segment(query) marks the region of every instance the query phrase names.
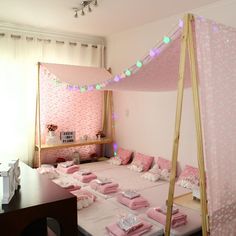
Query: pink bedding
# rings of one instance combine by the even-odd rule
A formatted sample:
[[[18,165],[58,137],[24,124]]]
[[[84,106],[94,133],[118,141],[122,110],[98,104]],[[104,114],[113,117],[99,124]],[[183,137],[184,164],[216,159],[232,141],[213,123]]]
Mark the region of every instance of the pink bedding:
[[[162,213],[160,210],[160,208],[149,208],[146,214],[147,214],[147,216],[164,225],[166,225],[166,214]],[[171,227],[174,228],[187,224],[187,215],[180,212],[176,212],[178,213],[172,215],[171,223]]]
[[[103,194],[107,194],[114,193],[118,191],[119,184],[113,182],[105,184],[98,184],[95,179],[94,181],[90,182],[90,184],[89,184],[91,188]]]
[[[74,174],[73,172],[73,177],[77,179],[81,182],[84,183],[88,183],[93,180],[97,178],[97,176],[93,173],[91,173],[87,175],[81,175],[80,173],[76,172]]]
[[[118,193],[116,200],[117,198],[117,201],[133,210],[135,210],[141,208],[148,207],[149,205],[148,201],[144,198],[141,196],[131,199],[130,199],[126,197],[125,198],[121,192],[119,195]]]
[[[116,236],[138,236],[143,234],[151,230],[152,226],[150,223],[143,220],[140,222],[142,223],[141,227],[139,227],[136,229],[132,231],[128,232],[126,232],[120,228],[117,224],[118,223],[114,223],[107,226],[106,227],[107,232],[111,234],[109,235]]]

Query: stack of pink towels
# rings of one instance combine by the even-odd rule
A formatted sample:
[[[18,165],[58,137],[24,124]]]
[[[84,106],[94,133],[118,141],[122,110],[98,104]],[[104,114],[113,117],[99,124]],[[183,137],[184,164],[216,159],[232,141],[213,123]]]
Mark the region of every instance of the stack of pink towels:
[[[84,183],[88,183],[93,180],[97,178],[97,176],[95,174],[88,170],[83,170],[79,171],[75,171],[77,172],[73,173],[73,177],[77,179],[81,182]]]
[[[71,191],[71,193],[77,197],[77,209],[79,210],[86,207],[90,206],[96,199],[96,196],[95,196],[91,193],[88,191],[84,189],[79,189],[81,190]]]
[[[78,190],[82,187],[78,185],[72,185],[74,184],[70,185],[63,188],[67,190],[69,191],[73,191]]]
[[[114,223],[108,226],[106,226],[106,229],[109,234],[109,235],[118,236],[138,236],[143,234],[151,230],[152,226],[151,224],[143,220],[140,220],[140,223],[137,225],[133,227],[126,231],[120,227],[119,226],[117,223]]]
[[[125,191],[124,193],[118,194],[117,199],[117,201],[124,205],[125,205],[131,209],[134,210],[145,207],[148,207],[149,205],[148,201],[144,198],[138,194],[133,196],[134,197],[125,194]]]
[[[160,223],[164,225],[166,224],[166,213],[167,215],[166,209],[160,208],[151,208],[146,212],[147,216]],[[187,222],[187,215],[180,212],[179,211],[176,207],[172,212],[171,224],[171,228],[175,228],[179,226],[185,225]]]
[[[90,184],[89,184],[91,188],[103,194],[107,194],[114,193],[118,191],[119,184],[115,183],[111,181],[98,179],[96,179],[92,181],[91,180]]]
[[[67,161],[65,162],[59,163],[57,167],[57,171],[58,169],[59,171],[64,173],[71,174],[79,170],[79,165],[74,165],[74,162],[72,161]]]

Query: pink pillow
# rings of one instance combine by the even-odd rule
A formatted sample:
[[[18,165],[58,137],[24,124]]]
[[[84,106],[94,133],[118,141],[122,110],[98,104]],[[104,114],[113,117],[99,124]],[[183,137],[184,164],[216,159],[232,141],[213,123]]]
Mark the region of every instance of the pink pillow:
[[[134,159],[132,163],[134,162],[135,163],[141,163],[143,167],[143,171],[147,171],[151,167],[154,157],[146,155],[139,153],[135,153]]]
[[[157,163],[159,167],[161,170],[166,169],[167,169],[169,173],[171,170],[171,161],[163,158],[162,157],[158,157]]]
[[[122,148],[118,148],[117,156],[121,159],[121,163],[122,165],[126,165],[129,161],[131,159],[132,151],[127,150]]]
[[[181,173],[178,179],[177,184],[184,187],[191,188],[192,188],[193,185],[199,185],[199,172],[198,168],[192,167],[194,166],[186,165],[184,169]]]

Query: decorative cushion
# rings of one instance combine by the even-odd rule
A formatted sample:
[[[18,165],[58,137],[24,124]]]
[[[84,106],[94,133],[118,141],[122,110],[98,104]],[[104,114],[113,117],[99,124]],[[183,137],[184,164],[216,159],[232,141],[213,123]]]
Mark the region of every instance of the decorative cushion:
[[[135,153],[134,159],[132,163],[133,165],[133,163],[137,163],[137,162],[141,163],[143,167],[143,171],[149,171],[147,170],[151,167],[154,157],[142,154],[137,152],[138,153]]]
[[[158,157],[157,162],[158,165],[161,170],[167,169],[169,173],[171,170],[171,161],[163,158],[162,157]]]
[[[154,182],[155,182],[160,179],[161,175],[160,176],[161,171],[156,163],[150,170],[142,175],[141,176],[141,177],[151,181]]]
[[[186,165],[184,169],[181,173],[178,179],[177,184],[183,187],[191,189],[196,185],[199,185],[199,172],[198,168],[192,167],[194,166]]]
[[[156,163],[150,170],[141,176],[142,177],[149,180],[154,182],[160,179],[160,180],[164,180],[169,181],[170,173],[167,169],[163,169],[162,171]]]
[[[121,163],[122,165],[126,165],[130,160],[132,155],[132,151],[126,149],[120,148],[118,148],[117,156],[121,159]]]
[[[134,164],[132,161],[132,164],[128,166],[129,169],[133,171],[140,172],[144,171],[143,170],[143,165],[141,163],[135,162]]]

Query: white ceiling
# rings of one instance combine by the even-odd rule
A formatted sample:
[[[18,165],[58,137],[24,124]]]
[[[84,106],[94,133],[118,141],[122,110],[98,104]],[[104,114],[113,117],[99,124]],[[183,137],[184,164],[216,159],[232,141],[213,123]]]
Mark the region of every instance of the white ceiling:
[[[52,30],[57,32],[83,34],[101,36],[108,36],[115,33],[153,21],[159,20],[172,15],[185,12],[190,12],[192,10],[217,1],[218,0],[98,0],[98,7],[93,7],[93,11],[77,18],[74,18],[74,11],[71,9],[80,5],[81,0],[10,0],[0,0],[0,23],[4,24],[6,23],[23,25],[29,27],[34,27],[46,30]]]

